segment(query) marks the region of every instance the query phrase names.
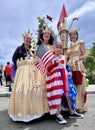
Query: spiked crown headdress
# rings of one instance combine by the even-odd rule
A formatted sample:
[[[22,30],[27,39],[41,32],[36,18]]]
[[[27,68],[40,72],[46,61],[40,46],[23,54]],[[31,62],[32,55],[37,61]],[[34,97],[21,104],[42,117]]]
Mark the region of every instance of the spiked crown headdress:
[[[50,35],[52,31],[51,28],[50,28],[46,26],[45,29],[44,28],[42,32],[45,33],[50,33]]]
[[[78,33],[78,30],[76,29],[70,29],[69,32],[69,34],[75,32],[73,33]]]
[[[22,34],[23,38],[27,37],[32,38],[32,34],[29,29],[26,33],[26,31]]]

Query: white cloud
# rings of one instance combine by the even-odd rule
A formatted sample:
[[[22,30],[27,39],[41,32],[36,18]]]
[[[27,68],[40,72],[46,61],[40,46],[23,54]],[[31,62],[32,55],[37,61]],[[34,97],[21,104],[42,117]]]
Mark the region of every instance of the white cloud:
[[[32,31],[34,38],[36,38],[35,32],[37,29],[38,25],[37,16],[44,17],[48,14],[54,18],[54,22],[51,23],[51,22],[47,20],[47,22],[53,29],[58,34],[56,26],[61,10],[63,4],[63,2],[65,6],[69,15],[67,21],[69,26],[71,21],[73,17],[80,17],[80,19],[79,21],[74,23],[73,26],[77,28],[80,28],[79,35],[80,39],[84,39],[86,42],[86,46],[90,45],[92,43],[91,42],[95,41],[95,28],[94,24],[95,18],[95,4],[94,0],[81,0],[83,1],[75,0],[76,1],[72,0],[59,0],[61,1],[55,0],[54,1],[48,0],[49,1],[43,0],[15,0],[17,1],[9,0],[0,0],[0,32],[1,30],[0,39],[0,62],[6,63],[8,61],[6,60],[11,60],[12,55],[14,51],[17,46],[22,44],[23,41],[22,36],[23,31],[29,29]]]
[[[69,20],[75,17],[81,17],[85,15],[88,16],[85,14],[92,13],[94,10],[95,12],[95,2],[91,1],[87,1],[86,3],[79,8],[75,10],[71,15],[70,13],[68,20]],[[89,16],[88,17],[89,19]]]

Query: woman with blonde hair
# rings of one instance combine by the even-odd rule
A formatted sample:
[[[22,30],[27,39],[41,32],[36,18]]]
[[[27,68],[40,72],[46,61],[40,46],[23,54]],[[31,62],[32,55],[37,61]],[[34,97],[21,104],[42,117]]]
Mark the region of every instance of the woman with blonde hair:
[[[84,66],[83,62],[86,57],[85,44],[83,40],[79,41],[78,40],[78,31],[75,29],[71,29],[70,31],[69,29],[70,45],[67,52],[68,63],[72,70],[73,74],[73,80],[75,85],[77,89],[77,93],[78,93],[76,102],[78,111],[80,112],[84,112],[87,111],[87,107],[86,98],[87,97],[86,92],[86,70]]]

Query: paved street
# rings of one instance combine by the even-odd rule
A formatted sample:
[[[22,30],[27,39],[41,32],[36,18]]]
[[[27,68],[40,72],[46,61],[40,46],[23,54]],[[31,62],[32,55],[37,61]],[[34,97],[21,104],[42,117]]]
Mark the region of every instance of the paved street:
[[[37,129],[42,130],[95,130],[95,93],[91,93],[89,94],[88,95],[88,112],[84,114],[84,119],[70,119],[66,117],[66,119],[68,123],[65,125],[61,125],[57,123],[54,119],[52,119],[48,116],[44,116],[43,118],[33,121],[29,122],[31,123],[14,122],[9,118],[8,113],[8,109],[9,101],[10,97],[0,97],[0,130],[39,130]]]

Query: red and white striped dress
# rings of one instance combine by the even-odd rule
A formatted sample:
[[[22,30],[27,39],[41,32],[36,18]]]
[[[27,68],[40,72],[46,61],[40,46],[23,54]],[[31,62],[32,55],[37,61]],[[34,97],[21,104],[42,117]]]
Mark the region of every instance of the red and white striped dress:
[[[58,64],[58,65],[55,66],[57,67],[52,68],[50,72],[47,74],[46,79],[46,84],[47,96],[49,107],[50,113],[51,115],[56,114],[58,106],[61,104],[61,97],[63,93],[64,95],[64,84],[66,89],[66,86],[63,81],[67,81],[66,80],[66,73],[65,73],[64,73],[64,77],[62,75],[61,70],[64,69],[64,72],[65,72],[65,64],[62,68],[62,64]],[[57,58],[53,59],[52,64],[53,65],[55,63],[56,59]],[[65,62],[65,57],[64,60]],[[62,79],[64,78],[64,80]]]

